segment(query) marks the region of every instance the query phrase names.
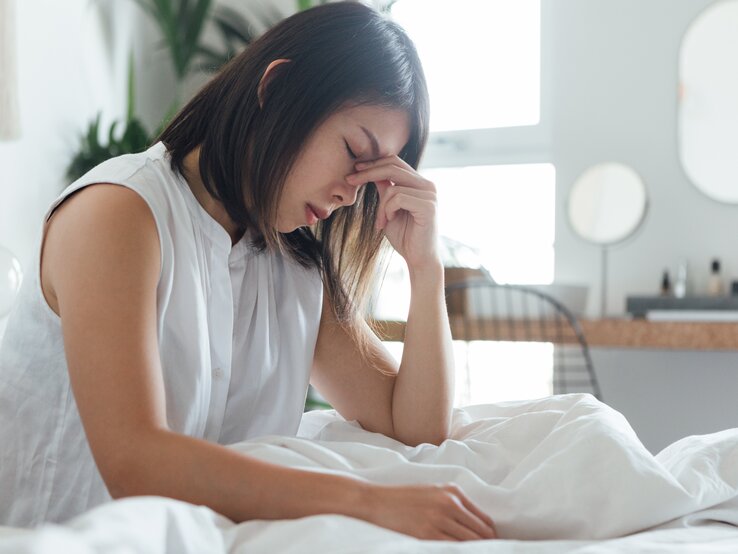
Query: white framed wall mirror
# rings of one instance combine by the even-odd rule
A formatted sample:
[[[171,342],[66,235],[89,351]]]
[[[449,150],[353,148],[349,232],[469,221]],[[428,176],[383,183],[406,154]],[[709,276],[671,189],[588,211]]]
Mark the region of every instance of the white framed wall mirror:
[[[688,177],[700,191],[716,201],[738,204],[738,74],[736,59],[738,55],[738,0],[722,0],[711,5],[698,16],[687,30],[681,46],[679,66],[678,143],[681,162]]]

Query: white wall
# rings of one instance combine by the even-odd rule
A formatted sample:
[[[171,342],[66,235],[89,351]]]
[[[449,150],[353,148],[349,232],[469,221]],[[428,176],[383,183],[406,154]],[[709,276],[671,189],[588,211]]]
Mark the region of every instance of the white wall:
[[[704,352],[595,348],[590,351],[601,387],[604,401],[624,415],[646,447],[655,454],[671,443],[688,435],[701,435],[738,427],[738,410],[735,399],[738,389],[738,352]]]
[[[0,144],[0,243],[15,253],[24,269],[29,268],[39,234],[42,217],[48,205],[66,184],[65,170],[78,145],[79,134],[98,111],[103,111],[103,124],[124,113],[125,60],[130,38],[131,12],[127,2],[91,2],[87,0],[22,0],[17,2],[17,59],[20,103],[21,137],[17,140]]]
[[[635,169],[645,181],[650,198],[649,210],[642,228],[633,238],[611,250],[609,258],[608,310],[612,315],[625,312],[625,295],[657,293],[663,268],[670,268],[672,277],[679,258],[688,259],[695,292],[705,292],[710,259],[717,256],[722,260],[725,275],[738,278],[738,253],[734,238],[738,232],[738,206],[717,203],[700,193],[687,178],[678,158],[677,143],[677,103],[678,59],[681,40],[690,23],[712,0],[556,0],[553,16],[553,158],[557,171],[556,253],[555,280],[566,282],[588,282],[590,286],[589,315],[599,315],[600,250],[574,234],[566,217],[566,203],[571,186],[580,173],[593,164],[609,161],[623,162]]]
[[[642,176],[651,201],[644,224],[635,236],[610,252],[607,301],[609,314],[624,313],[627,294],[653,294],[658,290],[662,269],[669,267],[672,275],[680,257],[689,261],[694,293],[704,292],[711,257],[721,258],[725,276],[738,279],[738,249],[734,246],[738,228],[738,206],[719,203],[705,196],[689,181],[678,157],[677,126],[678,59],[681,41],[690,23],[713,0],[556,0],[553,16],[553,158],[557,171],[556,254],[555,269],[556,280],[590,283],[589,315],[599,316],[600,250],[575,235],[566,217],[566,202],[573,182],[587,167],[600,162],[614,161],[628,164]],[[591,351],[605,401],[624,414],[646,446],[654,452],[685,435],[709,433],[738,425],[738,414],[734,399],[738,387],[737,352],[698,352],[595,348]]]
[[[124,112],[125,46],[130,40],[126,22],[128,13],[121,9],[123,2],[107,4],[85,0],[33,0],[17,2],[18,61],[21,131],[20,139],[0,144],[0,241],[18,256],[24,268],[28,268],[45,208],[65,185],[65,170],[78,145],[78,136],[89,121],[102,109],[106,122]]]

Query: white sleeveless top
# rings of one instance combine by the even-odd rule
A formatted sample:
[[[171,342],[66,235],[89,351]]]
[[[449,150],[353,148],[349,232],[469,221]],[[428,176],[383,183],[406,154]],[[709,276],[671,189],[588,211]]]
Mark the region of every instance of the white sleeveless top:
[[[134,190],[147,202],[154,216],[161,245],[161,273],[157,288],[158,340],[166,399],[167,422],[172,431],[224,444],[266,434],[295,435],[301,420],[322,308],[322,284],[318,270],[304,268],[287,257],[267,251],[260,252],[250,246],[246,237],[232,247],[230,235],[200,206],[183,177],[170,169],[168,153],[161,142],[142,153],[118,157],[103,163],[69,186],[50,207],[45,219],[71,193],[87,185],[102,182],[119,184]],[[70,386],[59,319],[45,301],[40,289],[39,256],[28,273],[12,311],[0,350],[0,525],[33,526],[46,521],[61,522],[111,498],[92,458]]]

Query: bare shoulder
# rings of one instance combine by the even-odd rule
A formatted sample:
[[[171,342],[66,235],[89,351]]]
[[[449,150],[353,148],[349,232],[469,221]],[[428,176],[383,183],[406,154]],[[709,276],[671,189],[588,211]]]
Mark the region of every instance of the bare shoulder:
[[[145,200],[134,191],[124,186],[106,183],[101,183],[85,187],[69,196],[53,213],[46,224],[41,259],[41,279],[42,289],[50,306],[59,315],[58,298],[59,290],[65,282],[80,283],[80,275],[98,276],[110,285],[129,277],[156,283],[160,269],[160,252],[159,239],[153,214]]]
[[[48,223],[62,219],[72,219],[81,224],[103,225],[111,217],[122,220],[129,220],[133,223],[140,224],[149,218],[153,223],[153,217],[148,206],[145,201],[139,194],[125,186],[108,183],[100,183],[89,185],[69,195],[54,211]]]

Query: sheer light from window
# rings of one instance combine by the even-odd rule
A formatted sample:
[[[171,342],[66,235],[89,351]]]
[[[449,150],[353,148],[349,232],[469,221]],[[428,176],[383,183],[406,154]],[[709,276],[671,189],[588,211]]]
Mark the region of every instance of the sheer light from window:
[[[455,168],[428,169],[422,173],[436,184],[438,192],[439,220],[439,234],[477,249],[481,261],[498,283],[549,284],[553,282],[554,270],[555,198],[555,170],[553,164],[517,164]]]
[[[398,0],[392,7],[392,17],[405,28],[415,43],[422,61],[428,82],[431,99],[431,131],[440,131],[534,125],[540,120],[540,51],[541,47],[540,0],[455,0],[451,2],[436,0]]]

